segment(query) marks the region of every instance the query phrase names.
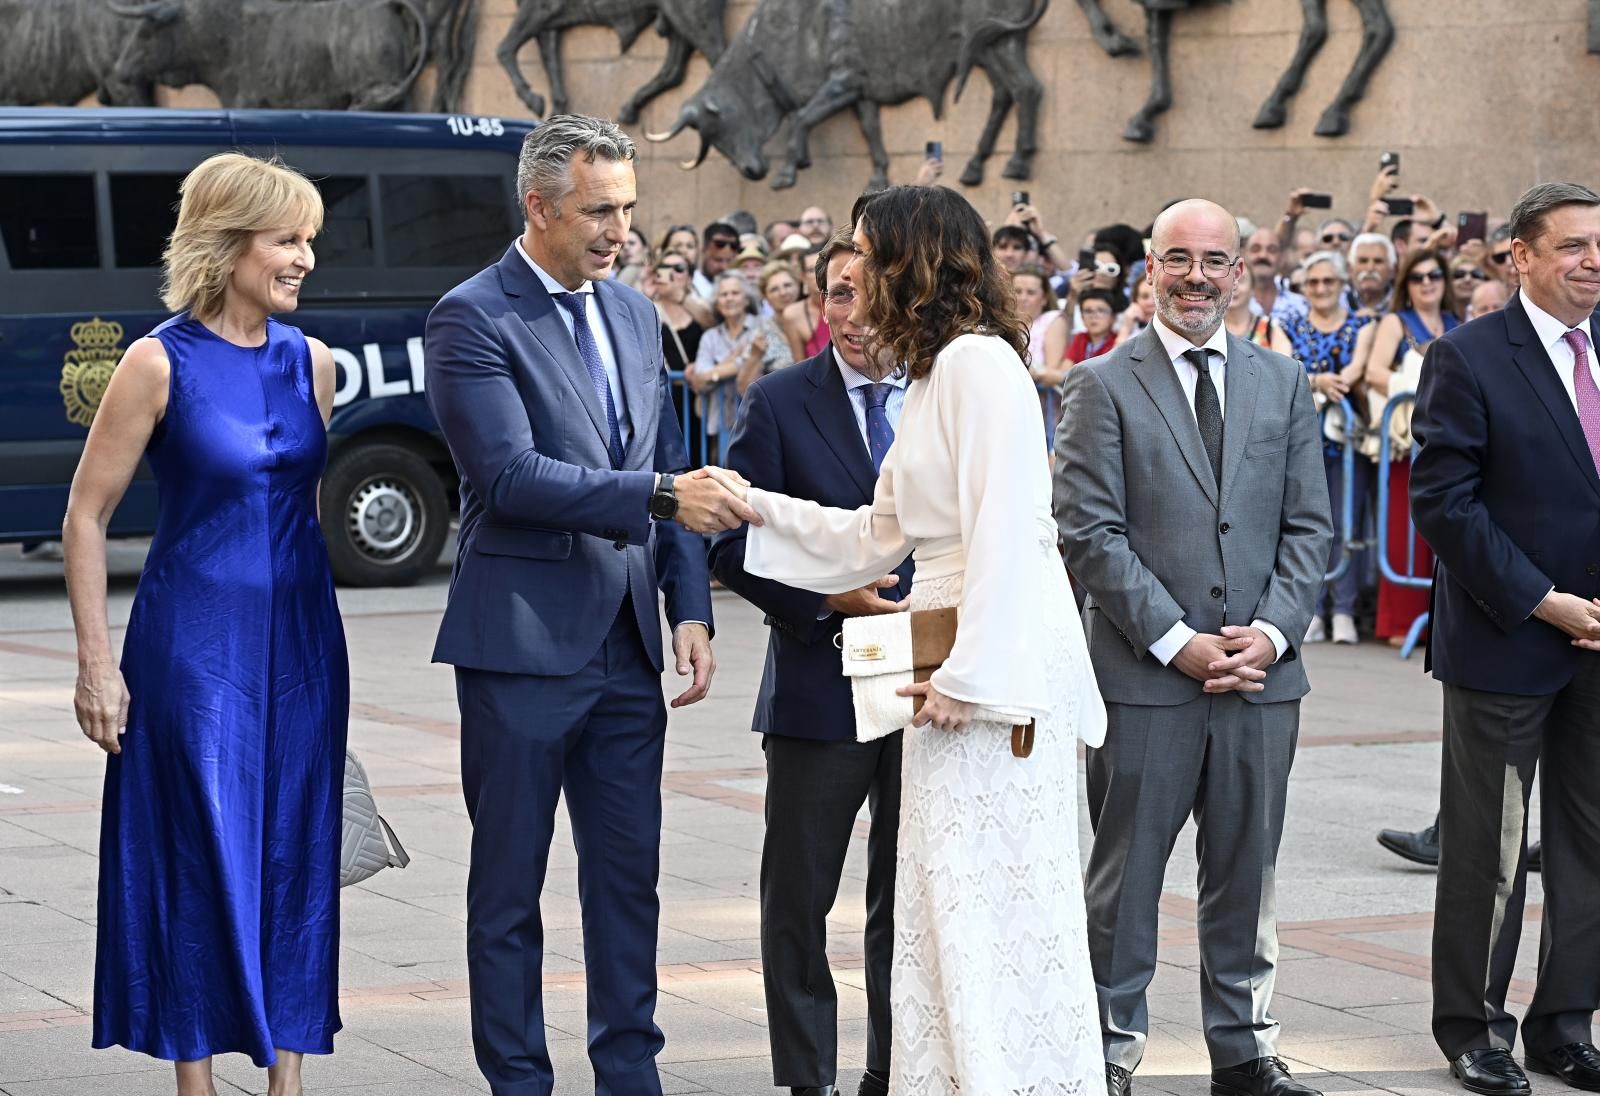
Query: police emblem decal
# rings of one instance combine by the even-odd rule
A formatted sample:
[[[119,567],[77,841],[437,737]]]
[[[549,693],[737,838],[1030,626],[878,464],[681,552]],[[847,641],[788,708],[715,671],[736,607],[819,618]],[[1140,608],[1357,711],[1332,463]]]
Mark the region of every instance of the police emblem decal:
[[[65,355],[59,389],[62,395],[68,421],[86,428],[92,423],[112,374],[124,351],[121,344],[125,328],[119,323],[95,318],[74,324],[69,332],[76,347]]]

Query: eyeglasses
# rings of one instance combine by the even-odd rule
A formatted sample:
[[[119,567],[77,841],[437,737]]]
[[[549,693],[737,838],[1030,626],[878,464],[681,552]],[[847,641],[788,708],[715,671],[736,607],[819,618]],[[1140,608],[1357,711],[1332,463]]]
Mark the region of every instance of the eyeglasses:
[[[738,245],[737,239],[721,238],[712,238],[707,244],[708,248],[725,249],[735,249]]]
[[[1425,282],[1442,282],[1445,278],[1444,271],[1437,269],[1425,272],[1414,272],[1408,275],[1407,280],[1409,284],[1419,285]]]
[[[1503,265],[1509,261],[1511,256],[1511,252],[1509,249],[1504,251],[1497,251],[1490,253],[1489,259],[1497,265]]]
[[[1488,275],[1476,268],[1465,267],[1459,268],[1452,272],[1452,277],[1457,280],[1462,279],[1469,279],[1479,281],[1484,281],[1488,280]]]
[[[688,266],[683,264],[671,263],[662,263],[657,268],[658,273],[665,271],[680,274],[684,274],[688,273]]]
[[[828,291],[825,298],[829,304],[844,306],[852,304],[857,296],[853,288],[840,286]]]
[[[1237,262],[1237,257],[1229,258],[1213,255],[1196,258],[1177,252],[1170,252],[1165,255],[1153,255],[1163,271],[1168,275],[1174,277],[1183,277],[1188,275],[1197,262],[1204,276],[1211,279],[1219,279],[1230,273]]]
[[[1327,245],[1344,244],[1350,243],[1353,237],[1348,234],[1335,232],[1323,233],[1320,238],[1322,243]]]
[[[1307,289],[1329,288],[1338,286],[1343,284],[1343,280],[1336,277],[1327,277],[1323,278],[1310,278],[1302,280],[1301,285]]]

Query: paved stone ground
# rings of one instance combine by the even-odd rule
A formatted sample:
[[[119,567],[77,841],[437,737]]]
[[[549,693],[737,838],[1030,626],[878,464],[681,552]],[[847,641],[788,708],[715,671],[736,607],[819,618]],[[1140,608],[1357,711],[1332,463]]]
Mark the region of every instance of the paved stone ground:
[[[1379,825],[1422,826],[1433,816],[1438,784],[1439,692],[1419,668],[1377,644],[1313,648],[1306,653],[1316,688],[1306,704],[1279,875],[1283,944],[1275,1012],[1285,1025],[1281,1051],[1298,1071],[1329,1092],[1455,1092],[1427,1032],[1433,873],[1404,865],[1373,843]],[[450,670],[427,663],[448,574],[443,568],[413,590],[341,591],[352,664],[352,741],[370,772],[381,807],[413,855],[412,865],[343,892],[342,1031],[335,1055],[306,1066],[309,1092],[438,1096],[487,1091],[471,1056],[463,954],[468,825],[460,796],[456,714]],[[58,564],[22,562],[14,546],[0,546],[0,1092],[12,1096],[140,1095],[172,1092],[170,1065],[120,1050],[89,1050],[101,755],[79,733],[72,718],[73,640]],[[660,1062],[667,1093],[770,1093],[759,958],[756,897],[764,774],[757,740],[746,729],[765,639],[758,614],[726,592],[717,594],[719,672],[711,700],[672,715],[666,761],[659,1016],[668,1041]],[[1161,964],[1149,996],[1154,1029],[1138,1088],[1194,1096],[1207,1092],[1207,1063],[1199,1024],[1193,835],[1181,839],[1166,881]],[[574,855],[564,826],[554,843],[543,909],[549,938],[544,984],[560,1093],[592,1091],[584,1047],[583,963]],[[853,1094],[865,1041],[860,953],[865,843],[857,841],[831,922],[830,947],[841,988],[841,1090]],[[124,624],[141,556],[139,545],[113,545],[112,623]],[[1525,1005],[1535,968],[1540,888],[1534,881],[1514,996]],[[220,1091],[262,1093],[265,1075],[235,1054],[218,1061]]]

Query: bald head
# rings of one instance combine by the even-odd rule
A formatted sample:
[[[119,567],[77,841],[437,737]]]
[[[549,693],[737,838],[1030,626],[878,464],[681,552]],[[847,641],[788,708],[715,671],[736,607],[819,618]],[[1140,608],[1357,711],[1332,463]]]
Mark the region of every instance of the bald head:
[[[1191,199],[1173,205],[1159,216],[1152,230],[1151,255],[1146,277],[1156,292],[1157,314],[1167,327],[1201,346],[1221,324],[1239,269],[1239,229],[1233,216],[1220,205],[1203,199]]]
[[[1184,200],[1174,204],[1157,217],[1152,230],[1152,246],[1157,253],[1164,253],[1171,245],[1166,241],[1175,231],[1186,236],[1195,231],[1204,231],[1232,241],[1225,247],[1229,255],[1235,254],[1238,244],[1238,226],[1235,217],[1225,208],[1214,202],[1199,198]]]

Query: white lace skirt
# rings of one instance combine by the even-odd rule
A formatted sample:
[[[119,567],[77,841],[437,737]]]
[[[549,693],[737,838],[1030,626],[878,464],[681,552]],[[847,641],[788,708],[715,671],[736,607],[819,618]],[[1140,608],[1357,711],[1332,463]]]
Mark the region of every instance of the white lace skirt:
[[[1062,710],[1039,722],[1031,758],[1012,757],[1009,724],[977,721],[958,733],[923,727],[905,732],[895,903],[895,944],[891,990],[892,1032],[890,1096],[1038,1096],[1103,1092],[1104,1072],[1098,1015],[1088,953],[1077,835],[1075,711]],[[959,602],[962,575],[915,582],[910,597],[913,609],[942,608]],[[1074,691],[1063,678],[1073,671],[1067,658],[1052,659],[1052,692],[1070,710]]]

